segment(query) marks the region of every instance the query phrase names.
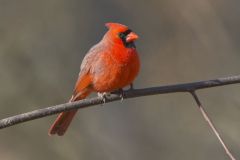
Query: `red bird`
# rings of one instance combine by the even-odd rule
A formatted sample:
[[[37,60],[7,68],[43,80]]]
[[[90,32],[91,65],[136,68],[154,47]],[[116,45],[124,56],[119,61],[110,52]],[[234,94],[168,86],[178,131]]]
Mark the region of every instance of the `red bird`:
[[[138,73],[140,68],[140,63],[137,51],[135,46],[134,41],[138,39],[138,35],[131,31],[127,26],[117,23],[106,23],[106,27],[109,29],[103,37],[101,41],[90,49],[86,55],[82,62],[80,71],[79,75],[72,97],[69,102],[77,101],[85,98],[92,92],[97,92],[102,93],[107,92],[111,92],[132,84]],[[49,131],[49,135],[53,135],[56,134],[60,136],[64,135],[73,118],[77,111],[76,109],[71,111],[63,112],[59,114],[57,118],[51,127]]]

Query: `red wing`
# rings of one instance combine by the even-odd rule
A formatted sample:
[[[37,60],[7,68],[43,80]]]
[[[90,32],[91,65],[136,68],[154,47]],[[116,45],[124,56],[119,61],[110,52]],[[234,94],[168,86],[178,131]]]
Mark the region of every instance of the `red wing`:
[[[83,93],[86,92],[86,88],[89,92],[92,88],[92,76],[91,69],[93,66],[97,61],[100,56],[99,54],[103,54],[104,46],[104,44],[100,43],[91,48],[84,58],[81,65],[80,70],[79,76],[77,81],[75,87],[73,95],[72,100],[73,101],[77,99],[81,99],[82,96],[84,96]],[[82,95],[81,97],[78,96]]]

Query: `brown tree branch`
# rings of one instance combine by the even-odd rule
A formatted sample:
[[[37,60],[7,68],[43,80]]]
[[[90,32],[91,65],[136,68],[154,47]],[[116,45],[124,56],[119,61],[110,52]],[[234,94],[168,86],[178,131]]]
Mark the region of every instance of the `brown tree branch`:
[[[199,89],[203,89],[207,88],[220,86],[232,84],[240,83],[240,75],[236,76],[233,76],[211,80],[201,81],[197,82],[187,83],[171,85],[157,87],[138,89],[124,91],[124,97],[125,99],[130,98],[160,94],[172,93],[179,92],[188,92],[190,93]],[[96,97],[96,98],[85,99],[80,101],[69,103],[61,104],[45,108],[32,111],[17,115],[0,120],[0,129],[28,121],[44,117],[62,112],[71,110],[76,109],[84,108],[92,106],[103,103],[103,101],[100,97]],[[106,103],[114,101],[122,99],[119,95],[115,94],[111,94],[111,96],[107,97],[107,98],[105,102]]]
[[[232,155],[220,136],[216,129],[207,115],[207,114],[203,108],[200,101],[195,93],[196,90],[226,85],[240,83],[240,75],[236,76],[233,76],[211,80],[202,81],[189,83],[170,85],[157,87],[138,89],[124,91],[123,96],[125,98],[132,98],[136,97],[153,95],[160,94],[172,93],[181,92],[188,92],[192,94],[194,98],[197,103],[199,108],[205,119],[208,123],[214,132],[220,142],[224,148],[228,156],[233,160],[236,159]],[[55,114],[65,111],[84,108],[92,106],[99,104],[106,103],[122,99],[118,92],[112,94],[105,100],[99,97],[87,99],[75,102],[62,104],[49,107],[17,115],[0,120],[0,129],[2,129],[14,125],[28,121]]]
[[[196,102],[201,113],[208,124],[218,139],[223,148],[228,156],[231,160],[236,160],[226,145],[224,141],[220,135],[214,124],[203,107],[200,100],[199,99],[196,93],[194,91],[192,92],[191,93]]]

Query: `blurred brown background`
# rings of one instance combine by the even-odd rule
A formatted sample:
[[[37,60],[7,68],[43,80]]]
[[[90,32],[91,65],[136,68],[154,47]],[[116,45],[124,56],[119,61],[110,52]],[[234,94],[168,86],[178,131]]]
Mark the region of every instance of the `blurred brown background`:
[[[112,21],[126,24],[140,36],[137,46],[142,62],[141,72],[135,83],[136,88],[203,80],[239,74],[240,44],[240,19],[239,0],[185,0],[181,1],[175,0],[135,0],[131,1],[123,0],[104,0],[100,1],[88,0],[45,0],[39,1],[31,0],[0,0],[0,118],[4,118],[12,115],[66,102],[71,95],[79,70],[81,60],[90,47],[99,41],[106,31],[103,23]],[[73,160],[107,160],[151,160],[162,159],[166,160],[179,159],[210,160],[214,159],[223,160],[228,159],[219,143],[199,113],[195,103],[190,95],[180,93],[137,98],[83,109],[78,114],[67,134],[63,137],[49,137],[46,132],[56,116],[47,117],[0,130],[0,154],[2,160],[40,160],[44,159]],[[226,142],[235,156],[240,160],[240,85],[232,85],[199,91],[200,98]]]

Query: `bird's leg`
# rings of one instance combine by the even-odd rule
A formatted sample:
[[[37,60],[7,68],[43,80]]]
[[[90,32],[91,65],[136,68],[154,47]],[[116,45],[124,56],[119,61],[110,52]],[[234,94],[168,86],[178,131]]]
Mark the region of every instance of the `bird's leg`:
[[[107,98],[108,95],[109,97],[111,93],[105,92],[100,93],[102,92],[98,92],[97,95],[98,93],[98,98],[99,96],[102,100],[104,104],[105,103]]]
[[[133,83],[131,83],[130,86],[129,90],[134,90]]]
[[[124,95],[124,91],[121,87],[119,90],[118,88],[119,95],[120,93],[121,103],[123,101],[125,94]],[[130,86],[129,90],[128,88],[129,91],[134,90],[133,83],[131,83]]]
[[[124,91],[121,87],[119,90],[119,94],[121,99],[121,103],[123,101],[124,97]]]

